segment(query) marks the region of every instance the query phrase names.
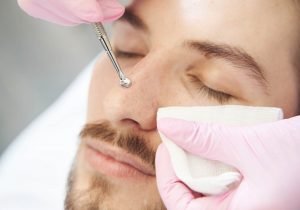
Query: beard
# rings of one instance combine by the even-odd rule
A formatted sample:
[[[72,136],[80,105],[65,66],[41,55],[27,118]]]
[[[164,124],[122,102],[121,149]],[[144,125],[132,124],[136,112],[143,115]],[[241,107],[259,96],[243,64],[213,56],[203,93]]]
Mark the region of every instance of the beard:
[[[141,206],[137,204],[128,206],[128,204],[118,205],[123,207],[116,207],[114,202],[116,202],[115,194],[119,187],[114,185],[110,182],[109,178],[96,173],[90,173],[88,177],[87,185],[83,190],[78,184],[79,180],[82,179],[79,171],[84,169],[80,167],[78,157],[80,152],[78,152],[76,160],[70,172],[68,180],[67,195],[65,201],[65,210],[122,210],[126,209],[135,210],[166,210],[161,200],[157,194],[155,199],[147,197],[153,197],[153,193],[144,196],[143,200],[150,200],[150,202],[142,202]],[[150,165],[155,170],[155,151],[148,146],[145,142],[149,142],[142,137],[137,135],[132,132],[116,132],[108,122],[96,124],[89,124],[85,125],[80,134],[83,143],[85,138],[93,138],[120,148],[129,153],[138,157],[146,164]],[[128,200],[132,199],[129,195]]]

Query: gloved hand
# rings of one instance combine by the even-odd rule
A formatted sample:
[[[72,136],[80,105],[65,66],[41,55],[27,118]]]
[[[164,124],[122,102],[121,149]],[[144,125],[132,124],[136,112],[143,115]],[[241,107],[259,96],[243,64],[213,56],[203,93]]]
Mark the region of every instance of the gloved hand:
[[[18,0],[18,3],[21,8],[30,15],[34,17],[49,21],[57,24],[69,26],[77,25],[83,23],[88,23],[101,22],[112,21],[119,18],[123,14],[124,10],[123,6],[119,4],[117,0]]]
[[[290,119],[259,125],[247,127],[233,127],[214,124],[205,124],[165,118],[158,121],[158,130],[179,146],[193,154],[209,159],[216,160],[233,166],[239,170],[243,176],[243,180],[236,189],[223,195],[211,197],[205,197],[193,192],[184,185],[176,176],[172,168],[169,155],[164,145],[159,146],[156,157],[156,172],[158,188],[162,198],[166,206],[169,210],[279,210],[300,210],[300,177],[300,117],[295,117]]]

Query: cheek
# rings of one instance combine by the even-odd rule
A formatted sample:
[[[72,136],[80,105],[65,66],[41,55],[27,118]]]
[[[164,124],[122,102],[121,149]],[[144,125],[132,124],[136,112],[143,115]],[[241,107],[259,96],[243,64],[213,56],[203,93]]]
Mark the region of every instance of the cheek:
[[[284,110],[285,118],[288,118],[299,114],[299,92],[298,85],[299,83],[297,78],[293,67],[287,62],[282,62],[273,67],[273,72],[269,71],[270,94],[270,98],[274,104],[280,107]]]
[[[92,76],[89,89],[88,105],[87,120],[89,122],[93,121],[93,116],[99,116],[100,113],[102,109],[102,105],[103,99],[107,93],[107,90],[111,89],[111,87],[119,84],[119,81],[114,69],[113,68],[106,54],[102,54],[99,58],[94,67]]]
[[[288,84],[285,85],[281,83],[281,85],[277,85],[276,89],[274,92],[272,99],[277,106],[282,108],[284,112],[284,116],[285,118],[289,118],[295,116],[299,114],[299,94],[295,86],[296,85]]]

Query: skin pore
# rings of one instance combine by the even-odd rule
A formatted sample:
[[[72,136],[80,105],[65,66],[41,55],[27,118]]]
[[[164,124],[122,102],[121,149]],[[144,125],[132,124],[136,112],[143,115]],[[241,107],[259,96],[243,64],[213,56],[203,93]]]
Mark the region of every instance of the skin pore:
[[[155,150],[161,142],[156,129],[156,114],[159,107],[174,106],[208,106],[224,104],[239,104],[255,106],[273,106],[282,108],[287,118],[298,114],[299,100],[299,91],[296,65],[299,55],[300,28],[297,13],[290,1],[274,0],[228,0],[224,1],[204,0],[136,0],[131,4],[123,18],[114,24],[112,41],[114,50],[123,70],[133,82],[132,87],[127,89],[119,86],[117,77],[106,54],[100,56],[95,67],[90,86],[86,125],[81,133],[81,142],[69,180],[69,189],[66,201],[66,210],[118,210],[157,210],[164,209],[156,187],[154,163]]]

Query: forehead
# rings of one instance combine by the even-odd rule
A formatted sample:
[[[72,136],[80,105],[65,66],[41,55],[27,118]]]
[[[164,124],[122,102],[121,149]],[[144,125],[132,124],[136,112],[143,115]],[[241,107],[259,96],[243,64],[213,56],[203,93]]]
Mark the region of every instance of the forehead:
[[[132,6],[139,9],[143,8],[144,9],[154,10],[157,12],[151,15],[156,16],[161,12],[167,15],[170,11],[175,12],[180,16],[181,13],[188,17],[192,18],[199,17],[223,17],[223,19],[225,15],[231,18],[236,15],[246,17],[250,15],[252,17],[253,13],[262,15],[270,13],[274,16],[274,11],[278,11],[290,10],[298,6],[297,0],[242,0],[244,1],[236,0],[182,0],[166,0],[162,1],[158,0],[135,0],[128,6]],[[281,12],[277,14],[281,15]]]
[[[170,34],[169,27],[164,26],[172,26],[173,30],[179,29],[191,33],[197,33],[201,32],[202,36],[207,36],[219,39],[220,37],[229,36],[236,33],[242,33],[247,34],[247,38],[260,34],[266,31],[270,33],[279,31],[286,28],[292,23],[290,22],[295,16],[295,11],[293,11],[293,5],[291,0],[233,0],[217,1],[219,0],[146,0],[136,0],[133,4],[134,9],[152,28],[152,30],[159,29]],[[216,31],[222,31],[222,34],[216,34]]]
[[[276,56],[275,52],[281,57],[295,54],[295,43],[298,43],[300,30],[298,14],[295,8],[295,2],[291,0],[227,0],[222,1],[218,0],[139,0],[135,0],[130,8],[146,23],[149,28],[150,33],[148,34],[151,46],[158,47],[175,45],[185,39],[202,40],[207,40],[219,43],[223,43],[242,48],[255,58],[263,66],[267,67],[269,63],[274,61],[269,59],[271,51],[273,56]],[[276,62],[283,62],[279,58]]]

